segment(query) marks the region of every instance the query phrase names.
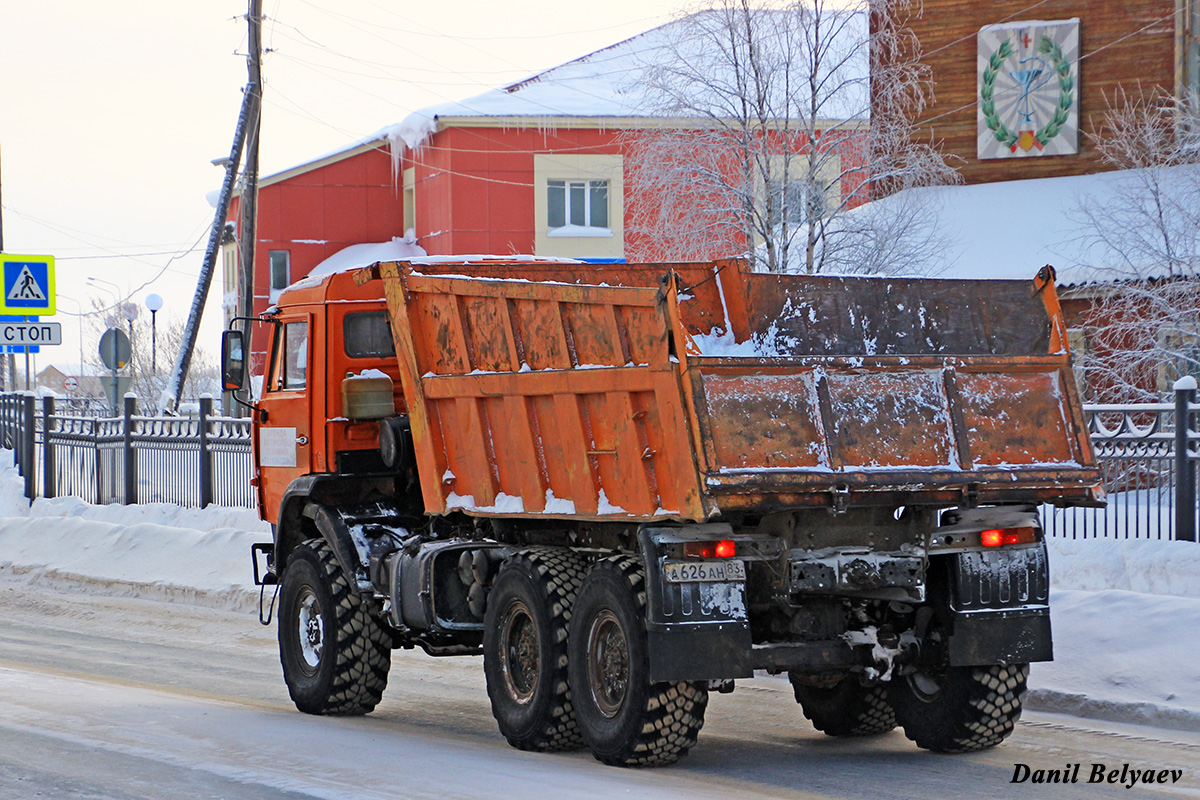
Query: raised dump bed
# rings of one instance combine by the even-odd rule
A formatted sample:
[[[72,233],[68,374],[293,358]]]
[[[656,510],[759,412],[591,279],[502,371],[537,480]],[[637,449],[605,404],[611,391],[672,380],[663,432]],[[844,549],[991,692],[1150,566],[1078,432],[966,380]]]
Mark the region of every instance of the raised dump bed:
[[[487,264],[469,274],[438,274],[438,263],[384,263],[363,272],[359,279],[383,278],[427,512],[458,510],[483,515],[705,520],[720,512],[766,513],[786,508],[821,506],[1041,502],[1087,504],[1103,501],[1103,493],[1072,377],[1063,321],[1048,267],[1032,281],[983,281],[753,274],[732,261],[708,265]]]

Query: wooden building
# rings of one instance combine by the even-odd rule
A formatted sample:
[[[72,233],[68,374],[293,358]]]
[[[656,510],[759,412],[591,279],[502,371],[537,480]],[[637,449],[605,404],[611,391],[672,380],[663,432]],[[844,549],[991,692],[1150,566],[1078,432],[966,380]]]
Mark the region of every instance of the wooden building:
[[[1200,0],[1047,0],[1035,4],[1027,0],[924,0],[923,13],[910,22],[932,76],[935,98],[919,121],[921,136],[943,143],[945,152],[953,157],[967,183],[1084,174],[1106,169],[1088,136],[1100,132],[1107,108],[1121,90],[1128,94],[1164,92],[1177,98],[1200,87],[1200,44]],[[981,139],[987,140],[987,116],[982,112],[990,90],[1000,93],[1003,83],[1011,84],[1010,121],[1021,99],[1028,103],[1030,92],[1021,97],[1020,77],[1028,88],[1043,87],[1051,111],[1056,100],[1073,105],[1078,120],[1077,153],[1046,154],[1035,146],[1010,157],[980,158]],[[1077,20],[1077,53],[1058,62],[1054,48],[1039,49],[1038,24]],[[1009,41],[1005,51],[986,45],[985,32],[993,27]],[[994,99],[993,128],[1014,128],[1014,122],[1001,122],[1000,100]],[[1022,52],[1022,34],[1029,46]],[[1008,60],[1000,57],[1011,50]]]

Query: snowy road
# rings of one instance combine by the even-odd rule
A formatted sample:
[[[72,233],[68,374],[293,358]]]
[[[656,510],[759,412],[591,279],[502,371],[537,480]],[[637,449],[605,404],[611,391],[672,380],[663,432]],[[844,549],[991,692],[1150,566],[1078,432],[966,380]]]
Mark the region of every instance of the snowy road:
[[[414,653],[396,653],[389,689],[378,712],[362,719],[313,718],[293,711],[280,675],[272,631],[259,626],[253,616],[156,601],[90,597],[0,582],[0,709],[0,797],[160,798],[166,796],[245,798],[603,797],[690,798],[772,797],[1061,798],[1200,796],[1200,734],[1111,725],[1048,715],[1028,715],[1008,743],[987,753],[954,757],[924,754],[897,732],[869,741],[836,741],[817,734],[805,722],[784,680],[744,681],[733,695],[714,695],[699,746],[677,767],[655,770],[621,770],[602,766],[585,753],[538,755],[509,749],[494,728],[477,659],[433,659]],[[1182,769],[1181,781],[1158,790],[1086,784],[1092,762],[1117,767]],[[1082,763],[1079,785],[1010,784],[1017,762],[1042,770]]]

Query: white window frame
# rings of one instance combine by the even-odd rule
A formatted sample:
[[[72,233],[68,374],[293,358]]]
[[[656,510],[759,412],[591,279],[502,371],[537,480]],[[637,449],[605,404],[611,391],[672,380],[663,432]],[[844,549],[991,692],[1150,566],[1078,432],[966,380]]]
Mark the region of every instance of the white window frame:
[[[571,179],[560,178],[547,180],[547,237],[606,237],[614,235],[608,224],[610,218],[610,181],[606,179]],[[550,194],[554,188],[562,188],[562,218],[565,224],[551,227],[551,215],[554,210]],[[603,186],[605,199],[604,212],[604,225],[596,224],[593,208],[593,190]],[[571,222],[576,208],[573,198],[576,189],[582,189],[583,203],[582,215],[583,225]]]

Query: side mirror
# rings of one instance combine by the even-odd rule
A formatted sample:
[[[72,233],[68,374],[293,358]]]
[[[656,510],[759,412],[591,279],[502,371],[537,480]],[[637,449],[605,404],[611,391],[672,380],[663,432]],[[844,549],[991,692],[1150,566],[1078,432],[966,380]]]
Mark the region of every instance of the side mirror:
[[[224,391],[238,391],[244,387],[246,380],[246,365],[244,345],[244,333],[239,330],[228,330],[222,333],[221,364],[222,382]]]

